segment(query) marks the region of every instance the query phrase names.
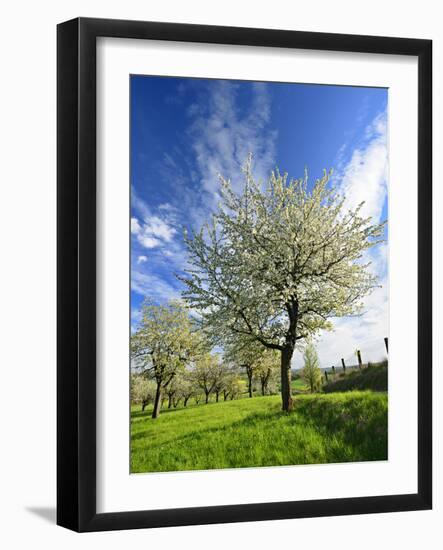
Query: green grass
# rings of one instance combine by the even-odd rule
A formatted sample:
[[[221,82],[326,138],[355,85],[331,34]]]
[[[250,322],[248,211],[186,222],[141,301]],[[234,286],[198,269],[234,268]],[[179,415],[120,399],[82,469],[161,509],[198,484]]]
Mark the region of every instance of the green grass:
[[[374,364],[359,370],[352,371],[349,375],[337,378],[331,381],[323,387],[323,391],[327,393],[336,392],[343,392],[357,390],[387,391],[388,385],[388,370],[387,363],[384,362],[379,364]]]
[[[296,392],[305,392],[309,391],[309,389],[305,382],[302,378],[298,377],[299,378],[292,379],[291,383],[292,389]]]
[[[131,414],[131,469],[132,473],[166,471],[211,469],[325,463],[387,459],[387,394],[363,392],[323,395],[300,395],[294,398],[294,411],[288,414],[280,411],[280,396],[259,397],[163,411],[157,420],[151,419],[149,409],[142,413],[139,408],[134,408]]]

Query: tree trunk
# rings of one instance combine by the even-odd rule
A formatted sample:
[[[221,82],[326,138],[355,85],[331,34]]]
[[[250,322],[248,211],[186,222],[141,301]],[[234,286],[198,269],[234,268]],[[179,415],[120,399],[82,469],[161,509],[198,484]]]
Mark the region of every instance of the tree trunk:
[[[171,393],[168,397],[168,408],[169,410],[172,406],[172,401],[173,397]]]
[[[215,393],[216,397],[216,401],[218,404],[219,400],[219,392],[217,391]]]
[[[184,400],[184,407],[188,406],[187,405],[187,404],[189,397],[185,397]]]
[[[143,400],[142,403],[142,411],[143,413],[148,403],[146,400]]]
[[[252,380],[252,372],[248,372],[247,374],[248,378],[248,389],[249,397],[251,398],[253,397]]]
[[[153,420],[154,419],[158,417],[160,413],[161,401],[162,401],[161,394],[161,384],[157,383],[156,393],[155,398],[153,411],[152,416]]]
[[[208,404],[209,402],[209,392],[206,392],[205,395],[205,403]]]
[[[281,352],[281,386],[282,406],[282,410],[288,412],[292,410],[293,404],[291,394],[291,361],[293,353],[294,348],[290,346],[286,346]]]

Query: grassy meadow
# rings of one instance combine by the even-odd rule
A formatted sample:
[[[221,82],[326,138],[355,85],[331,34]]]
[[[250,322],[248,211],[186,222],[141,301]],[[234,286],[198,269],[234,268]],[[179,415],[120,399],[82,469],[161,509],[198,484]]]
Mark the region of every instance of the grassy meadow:
[[[383,392],[355,391],[325,394],[299,394],[294,397],[294,410],[289,413],[281,411],[281,399],[280,395],[239,399],[231,401],[165,409],[157,419],[151,419],[152,408],[148,407],[142,412],[140,406],[133,405],[131,411],[131,473],[290,465],[350,462],[387,459],[387,394]]]

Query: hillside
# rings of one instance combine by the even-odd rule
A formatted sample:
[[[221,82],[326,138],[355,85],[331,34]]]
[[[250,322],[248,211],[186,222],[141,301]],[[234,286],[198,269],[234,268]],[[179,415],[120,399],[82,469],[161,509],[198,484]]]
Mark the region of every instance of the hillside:
[[[290,413],[282,413],[280,396],[259,397],[166,410],[155,420],[151,419],[149,410],[142,412],[139,407],[133,409],[131,416],[131,472],[171,471],[306,464],[387,459],[387,395],[368,392],[353,392],[349,393],[326,395],[299,395],[294,400],[294,410]]]
[[[355,390],[387,391],[388,387],[388,370],[387,363],[382,363],[369,366],[360,370],[355,370],[345,376],[339,376],[323,386],[323,391],[326,393],[337,392],[345,392]]]

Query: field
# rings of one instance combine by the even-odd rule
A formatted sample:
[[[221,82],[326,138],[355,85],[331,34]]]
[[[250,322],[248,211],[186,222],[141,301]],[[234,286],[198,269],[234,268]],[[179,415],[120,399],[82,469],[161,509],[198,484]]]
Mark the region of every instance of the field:
[[[387,393],[353,391],[345,393],[299,395],[294,398],[294,410],[290,413],[281,412],[281,396],[260,397],[163,410],[158,419],[152,420],[150,407],[143,412],[139,406],[133,406],[131,413],[131,473],[147,472],[214,469],[226,468],[331,463],[387,459]]]

